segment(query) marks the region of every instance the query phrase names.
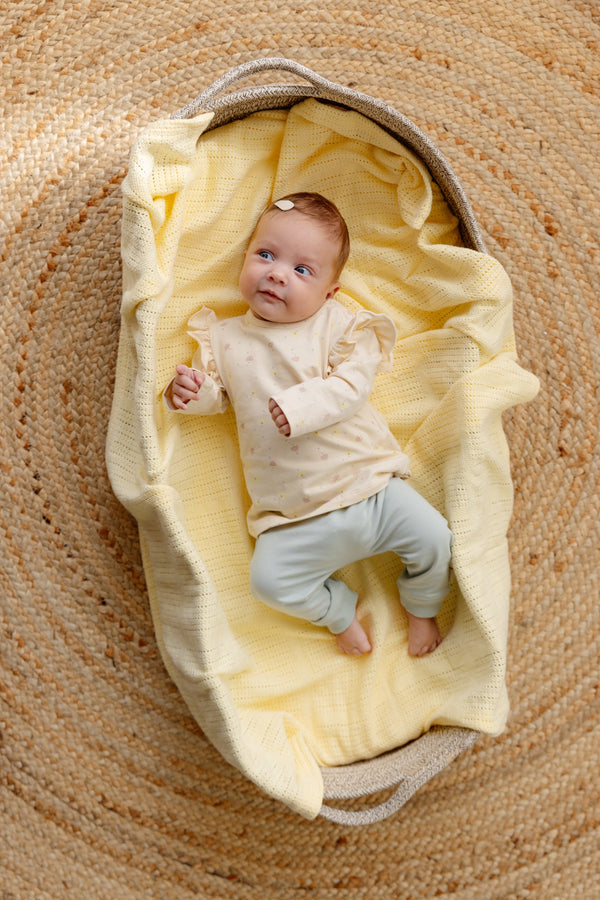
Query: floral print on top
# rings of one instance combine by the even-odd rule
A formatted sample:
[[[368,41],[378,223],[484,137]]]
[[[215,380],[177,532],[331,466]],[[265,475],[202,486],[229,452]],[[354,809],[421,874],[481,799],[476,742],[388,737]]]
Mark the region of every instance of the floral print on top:
[[[377,372],[389,370],[396,333],[394,324],[387,316],[362,310],[355,315],[333,298],[311,317],[297,323],[279,324],[260,320],[251,313],[219,321],[213,311],[203,307],[188,321],[189,334],[199,343],[191,365],[207,375],[196,400],[189,403],[185,414],[222,413],[231,402],[236,414],[239,444],[246,484],[252,503],[247,517],[249,533],[255,537],[265,530],[354,504],[382,490],[393,476],[409,477],[409,458],[401,451],[383,416],[367,401]],[[292,428],[288,438],[280,434],[267,408],[271,397],[282,408]]]

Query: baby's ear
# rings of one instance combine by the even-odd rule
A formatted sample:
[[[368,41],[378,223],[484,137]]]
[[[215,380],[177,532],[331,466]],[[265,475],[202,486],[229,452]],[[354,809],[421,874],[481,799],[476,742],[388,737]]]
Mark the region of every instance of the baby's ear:
[[[340,288],[342,286],[341,285],[338,281],[330,286],[330,288],[326,296],[326,299],[332,299]]]

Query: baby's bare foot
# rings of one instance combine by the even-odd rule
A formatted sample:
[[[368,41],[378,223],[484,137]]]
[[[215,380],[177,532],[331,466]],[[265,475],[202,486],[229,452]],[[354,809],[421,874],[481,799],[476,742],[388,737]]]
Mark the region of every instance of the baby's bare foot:
[[[344,653],[355,656],[361,656],[370,653],[372,649],[370,642],[366,633],[356,615],[348,628],[335,636],[340,650]]]
[[[422,657],[434,651],[442,641],[442,637],[439,631],[435,618],[419,618],[407,612],[409,627],[408,640],[408,652],[411,657]]]

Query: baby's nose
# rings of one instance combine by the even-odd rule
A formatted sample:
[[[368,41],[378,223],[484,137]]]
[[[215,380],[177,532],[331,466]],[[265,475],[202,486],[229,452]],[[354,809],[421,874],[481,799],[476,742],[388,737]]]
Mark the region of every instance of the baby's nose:
[[[279,283],[284,284],[286,281],[286,276],[284,268],[282,266],[275,264],[271,269],[269,273],[269,277],[273,280]]]

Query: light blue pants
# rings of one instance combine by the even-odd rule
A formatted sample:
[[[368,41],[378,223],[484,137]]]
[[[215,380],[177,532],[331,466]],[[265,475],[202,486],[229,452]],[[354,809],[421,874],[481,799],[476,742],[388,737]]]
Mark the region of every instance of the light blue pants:
[[[452,535],[443,516],[404,480],[394,476],[383,491],[354,505],[299,522],[273,528],[259,535],[250,567],[250,586],[255,597],[270,606],[287,614],[327,628],[334,634],[341,633],[352,623],[358,596],[341,581],[331,577],[332,573],[350,563],[388,551],[396,552],[406,566],[397,581],[401,602],[407,611],[418,617],[427,618],[437,615],[449,589],[449,570],[451,555]]]

